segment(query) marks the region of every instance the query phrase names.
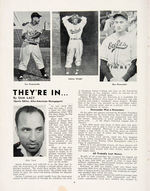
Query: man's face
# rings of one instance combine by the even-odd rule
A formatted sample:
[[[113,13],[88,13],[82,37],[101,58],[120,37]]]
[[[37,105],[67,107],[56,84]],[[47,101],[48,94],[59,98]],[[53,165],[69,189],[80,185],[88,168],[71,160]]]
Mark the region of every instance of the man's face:
[[[32,19],[32,23],[35,25],[39,23],[40,22],[40,18],[38,17],[33,17]]]
[[[40,113],[39,112],[35,112],[31,113],[21,112],[18,119],[17,133],[21,143],[29,155],[34,156],[40,149],[42,145],[44,138],[44,122],[42,117]]]
[[[73,18],[72,22],[73,22],[74,25],[78,24],[78,18]]]
[[[122,32],[126,30],[127,28],[128,23],[126,19],[125,18],[121,16],[117,16],[114,20],[115,31],[118,32]]]

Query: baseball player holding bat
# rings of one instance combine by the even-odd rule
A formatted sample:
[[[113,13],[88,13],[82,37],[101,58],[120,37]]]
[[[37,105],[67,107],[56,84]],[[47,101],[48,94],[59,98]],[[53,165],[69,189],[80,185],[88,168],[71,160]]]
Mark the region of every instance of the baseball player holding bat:
[[[41,35],[43,30],[43,26],[40,25],[40,17],[42,17],[39,13],[35,12],[34,11],[31,15],[31,22],[26,24],[23,29],[22,34],[23,43],[20,52],[20,60],[19,67],[20,71],[19,73],[18,80],[22,80],[24,74],[27,69],[28,64],[30,59],[30,55],[32,54],[32,56],[35,61],[37,67],[40,71],[42,75],[43,78],[48,78],[48,76],[45,72],[45,70],[41,52],[40,47],[39,49],[40,35]]]
[[[83,16],[81,18],[78,14],[74,14],[70,16],[66,16],[62,18],[63,23],[67,31],[70,38],[69,41],[67,49],[66,64],[65,66],[66,70],[66,75],[70,74],[70,70],[72,67],[72,65],[74,57],[75,57],[75,61],[76,69],[75,74],[77,75],[79,74],[79,70],[81,65],[81,59],[83,52],[83,43],[81,37],[83,30],[83,29],[87,22],[87,18]]]
[[[127,32],[128,24],[128,16],[126,12],[119,12],[121,13],[116,13],[113,17],[114,21],[115,33],[112,34],[105,39],[102,44],[100,53],[101,55],[100,76],[100,81],[107,79],[107,81],[131,81],[135,80],[135,75],[137,71],[136,63],[137,59],[136,52],[136,35],[134,39],[132,34],[131,36],[129,32]]]

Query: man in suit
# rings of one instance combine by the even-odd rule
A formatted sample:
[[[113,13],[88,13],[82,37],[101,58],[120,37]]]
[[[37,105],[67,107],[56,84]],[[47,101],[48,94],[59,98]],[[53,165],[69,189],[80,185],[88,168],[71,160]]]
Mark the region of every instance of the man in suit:
[[[45,118],[44,114],[42,110],[37,108],[38,107],[30,106],[24,106],[17,110],[15,117],[16,127],[16,131],[19,138],[20,142],[14,144],[14,157],[36,157],[43,156],[42,153],[42,147],[44,139],[44,130]]]

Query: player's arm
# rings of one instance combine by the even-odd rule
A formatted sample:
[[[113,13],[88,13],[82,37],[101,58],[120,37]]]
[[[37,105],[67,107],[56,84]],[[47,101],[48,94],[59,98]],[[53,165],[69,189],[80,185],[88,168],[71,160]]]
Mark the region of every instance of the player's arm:
[[[27,39],[28,35],[27,34],[27,27],[29,23],[28,21],[27,23],[23,23],[22,26],[23,27],[22,30],[22,38],[23,40]]]
[[[131,65],[127,71],[127,72],[122,78],[125,80],[123,81],[127,81],[133,76],[137,73],[137,64],[136,66],[137,59],[134,59],[131,63]]]
[[[69,16],[64,16],[62,19],[62,21],[65,27],[69,24],[71,24],[69,21],[69,20],[73,15]]]
[[[28,41],[32,40],[32,37],[28,35],[28,23],[25,25],[23,25],[22,36],[23,41],[24,40],[27,39]]]
[[[30,37],[34,39],[39,37],[42,33],[41,32],[37,32]]]
[[[32,39],[36,39],[36,38],[40,37],[41,33],[42,34],[44,26],[42,22],[42,24],[40,23],[37,28],[37,29],[31,36]]]
[[[87,18],[83,16],[78,18],[82,19],[81,20],[81,22],[80,22],[83,27],[85,26],[87,22]]]
[[[113,77],[113,75],[112,75],[110,70],[107,64],[107,61],[102,59],[101,58],[100,72],[100,81],[103,81],[105,76],[109,82]]]
[[[23,33],[22,36],[22,38],[23,40],[27,38],[26,37],[27,33]]]
[[[131,61],[132,59],[131,64],[128,70],[127,69],[127,73],[122,77],[124,79],[122,80],[128,81],[131,77],[137,73],[137,64],[136,66],[137,58],[137,54],[136,50],[137,46],[137,43],[136,36],[134,40],[132,37],[131,42],[131,46],[130,44],[131,49],[130,53],[131,51]]]
[[[27,32],[26,25],[23,26],[22,34],[22,38],[23,40],[27,38]]]

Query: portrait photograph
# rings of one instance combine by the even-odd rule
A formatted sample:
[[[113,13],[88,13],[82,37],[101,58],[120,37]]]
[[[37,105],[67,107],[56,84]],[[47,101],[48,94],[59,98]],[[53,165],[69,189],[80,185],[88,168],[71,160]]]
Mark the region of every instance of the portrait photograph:
[[[26,105],[24,106],[14,106],[14,127],[13,131],[14,135],[13,154],[14,157],[42,157],[46,156],[46,149],[45,130],[45,106],[40,106]]]

